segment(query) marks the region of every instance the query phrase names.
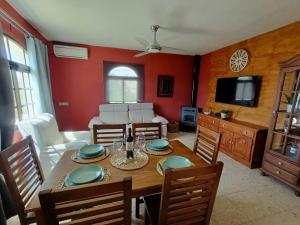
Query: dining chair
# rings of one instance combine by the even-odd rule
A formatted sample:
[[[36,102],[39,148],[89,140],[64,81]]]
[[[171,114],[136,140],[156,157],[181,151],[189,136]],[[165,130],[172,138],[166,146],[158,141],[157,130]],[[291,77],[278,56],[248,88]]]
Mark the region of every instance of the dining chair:
[[[134,123],[132,124],[133,136],[134,140],[136,141],[139,135],[144,135],[145,139],[146,140],[161,139],[161,123]],[[135,214],[138,219],[140,216],[140,204],[144,202],[139,198],[136,198],[135,205]]]
[[[220,145],[221,135],[220,133],[213,132],[209,130],[204,127],[198,126],[196,133],[196,138],[194,146],[194,153],[202,159],[208,163],[211,164],[215,163],[217,160]]]
[[[164,178],[161,195],[148,196],[144,197],[145,207],[145,224],[159,225],[176,224],[199,224],[208,225],[210,220],[219,183],[223,167],[223,162],[217,162],[216,164],[205,167],[200,167],[177,169],[167,169],[164,173]]]
[[[40,187],[44,180],[44,176],[41,167],[31,136],[27,136],[26,138],[14,144],[0,152],[0,170],[4,177],[9,190],[13,200],[14,200],[17,211],[21,225],[25,225],[30,224],[36,222],[35,212],[27,208],[28,204],[37,193]]]
[[[44,217],[47,225],[70,224],[118,224],[131,225],[131,203],[132,181],[131,177],[127,177],[122,180],[117,182],[101,183],[96,183],[56,190],[44,190],[39,193],[39,197]]]
[[[139,135],[144,135],[146,140],[160,139],[161,137],[161,123],[133,123],[132,125],[133,133],[133,137],[135,141]]]
[[[109,145],[113,144],[114,140],[117,139],[121,139],[123,140],[126,133],[126,124],[101,124],[95,125],[97,124],[93,125],[93,136],[94,144],[102,144],[106,146]]]

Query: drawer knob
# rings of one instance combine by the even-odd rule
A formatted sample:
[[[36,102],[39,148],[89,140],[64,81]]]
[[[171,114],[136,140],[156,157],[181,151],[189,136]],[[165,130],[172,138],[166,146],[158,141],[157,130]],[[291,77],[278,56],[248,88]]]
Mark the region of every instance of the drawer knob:
[[[280,171],[276,171],[276,174],[280,174]]]
[[[278,165],[282,165],[282,162],[278,162]]]

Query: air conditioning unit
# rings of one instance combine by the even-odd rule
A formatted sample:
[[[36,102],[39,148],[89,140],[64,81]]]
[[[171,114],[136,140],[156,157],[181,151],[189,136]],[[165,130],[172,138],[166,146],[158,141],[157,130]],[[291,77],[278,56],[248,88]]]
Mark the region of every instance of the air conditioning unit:
[[[68,58],[83,59],[87,60],[88,58],[88,49],[83,47],[79,47],[60,45],[54,45],[53,47],[55,56],[58,57]]]

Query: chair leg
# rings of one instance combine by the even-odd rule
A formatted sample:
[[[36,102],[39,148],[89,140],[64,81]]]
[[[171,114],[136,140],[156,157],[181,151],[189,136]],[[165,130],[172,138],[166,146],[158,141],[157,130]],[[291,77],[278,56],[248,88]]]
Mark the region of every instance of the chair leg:
[[[135,203],[135,214],[136,218],[140,218],[140,207],[139,207],[141,202],[140,198],[137,197]]]
[[[150,225],[150,219],[146,208],[145,206],[145,210],[143,211],[145,211],[144,216],[144,224],[146,225]]]

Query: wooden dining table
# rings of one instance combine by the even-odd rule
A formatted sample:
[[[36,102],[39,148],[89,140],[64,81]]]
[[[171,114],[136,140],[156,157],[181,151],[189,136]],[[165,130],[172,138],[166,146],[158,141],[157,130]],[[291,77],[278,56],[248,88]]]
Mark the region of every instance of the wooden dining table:
[[[140,197],[157,193],[161,192],[162,185],[163,181],[163,176],[158,173],[157,169],[157,165],[158,161],[165,157],[172,155],[184,156],[190,160],[195,166],[199,167],[203,167],[209,165],[203,160],[194,154],[194,152],[178,140],[169,141],[173,149],[172,153],[163,156],[159,156],[148,154],[149,158],[147,165],[139,169],[129,171],[121,170],[112,166],[110,160],[110,156],[100,161],[92,163],[98,165],[104,167],[109,170],[110,174],[109,178],[109,182],[119,181],[125,177],[132,177],[132,198]],[[76,150],[71,150],[64,153],[54,168],[41,186],[40,191],[48,189],[54,189],[59,187],[59,185],[67,174],[73,170],[83,165],[75,162],[71,160],[71,156],[73,155]],[[27,208],[31,211],[35,211],[37,219],[37,224],[44,225],[40,204],[38,197],[38,195],[36,195],[29,204]]]

